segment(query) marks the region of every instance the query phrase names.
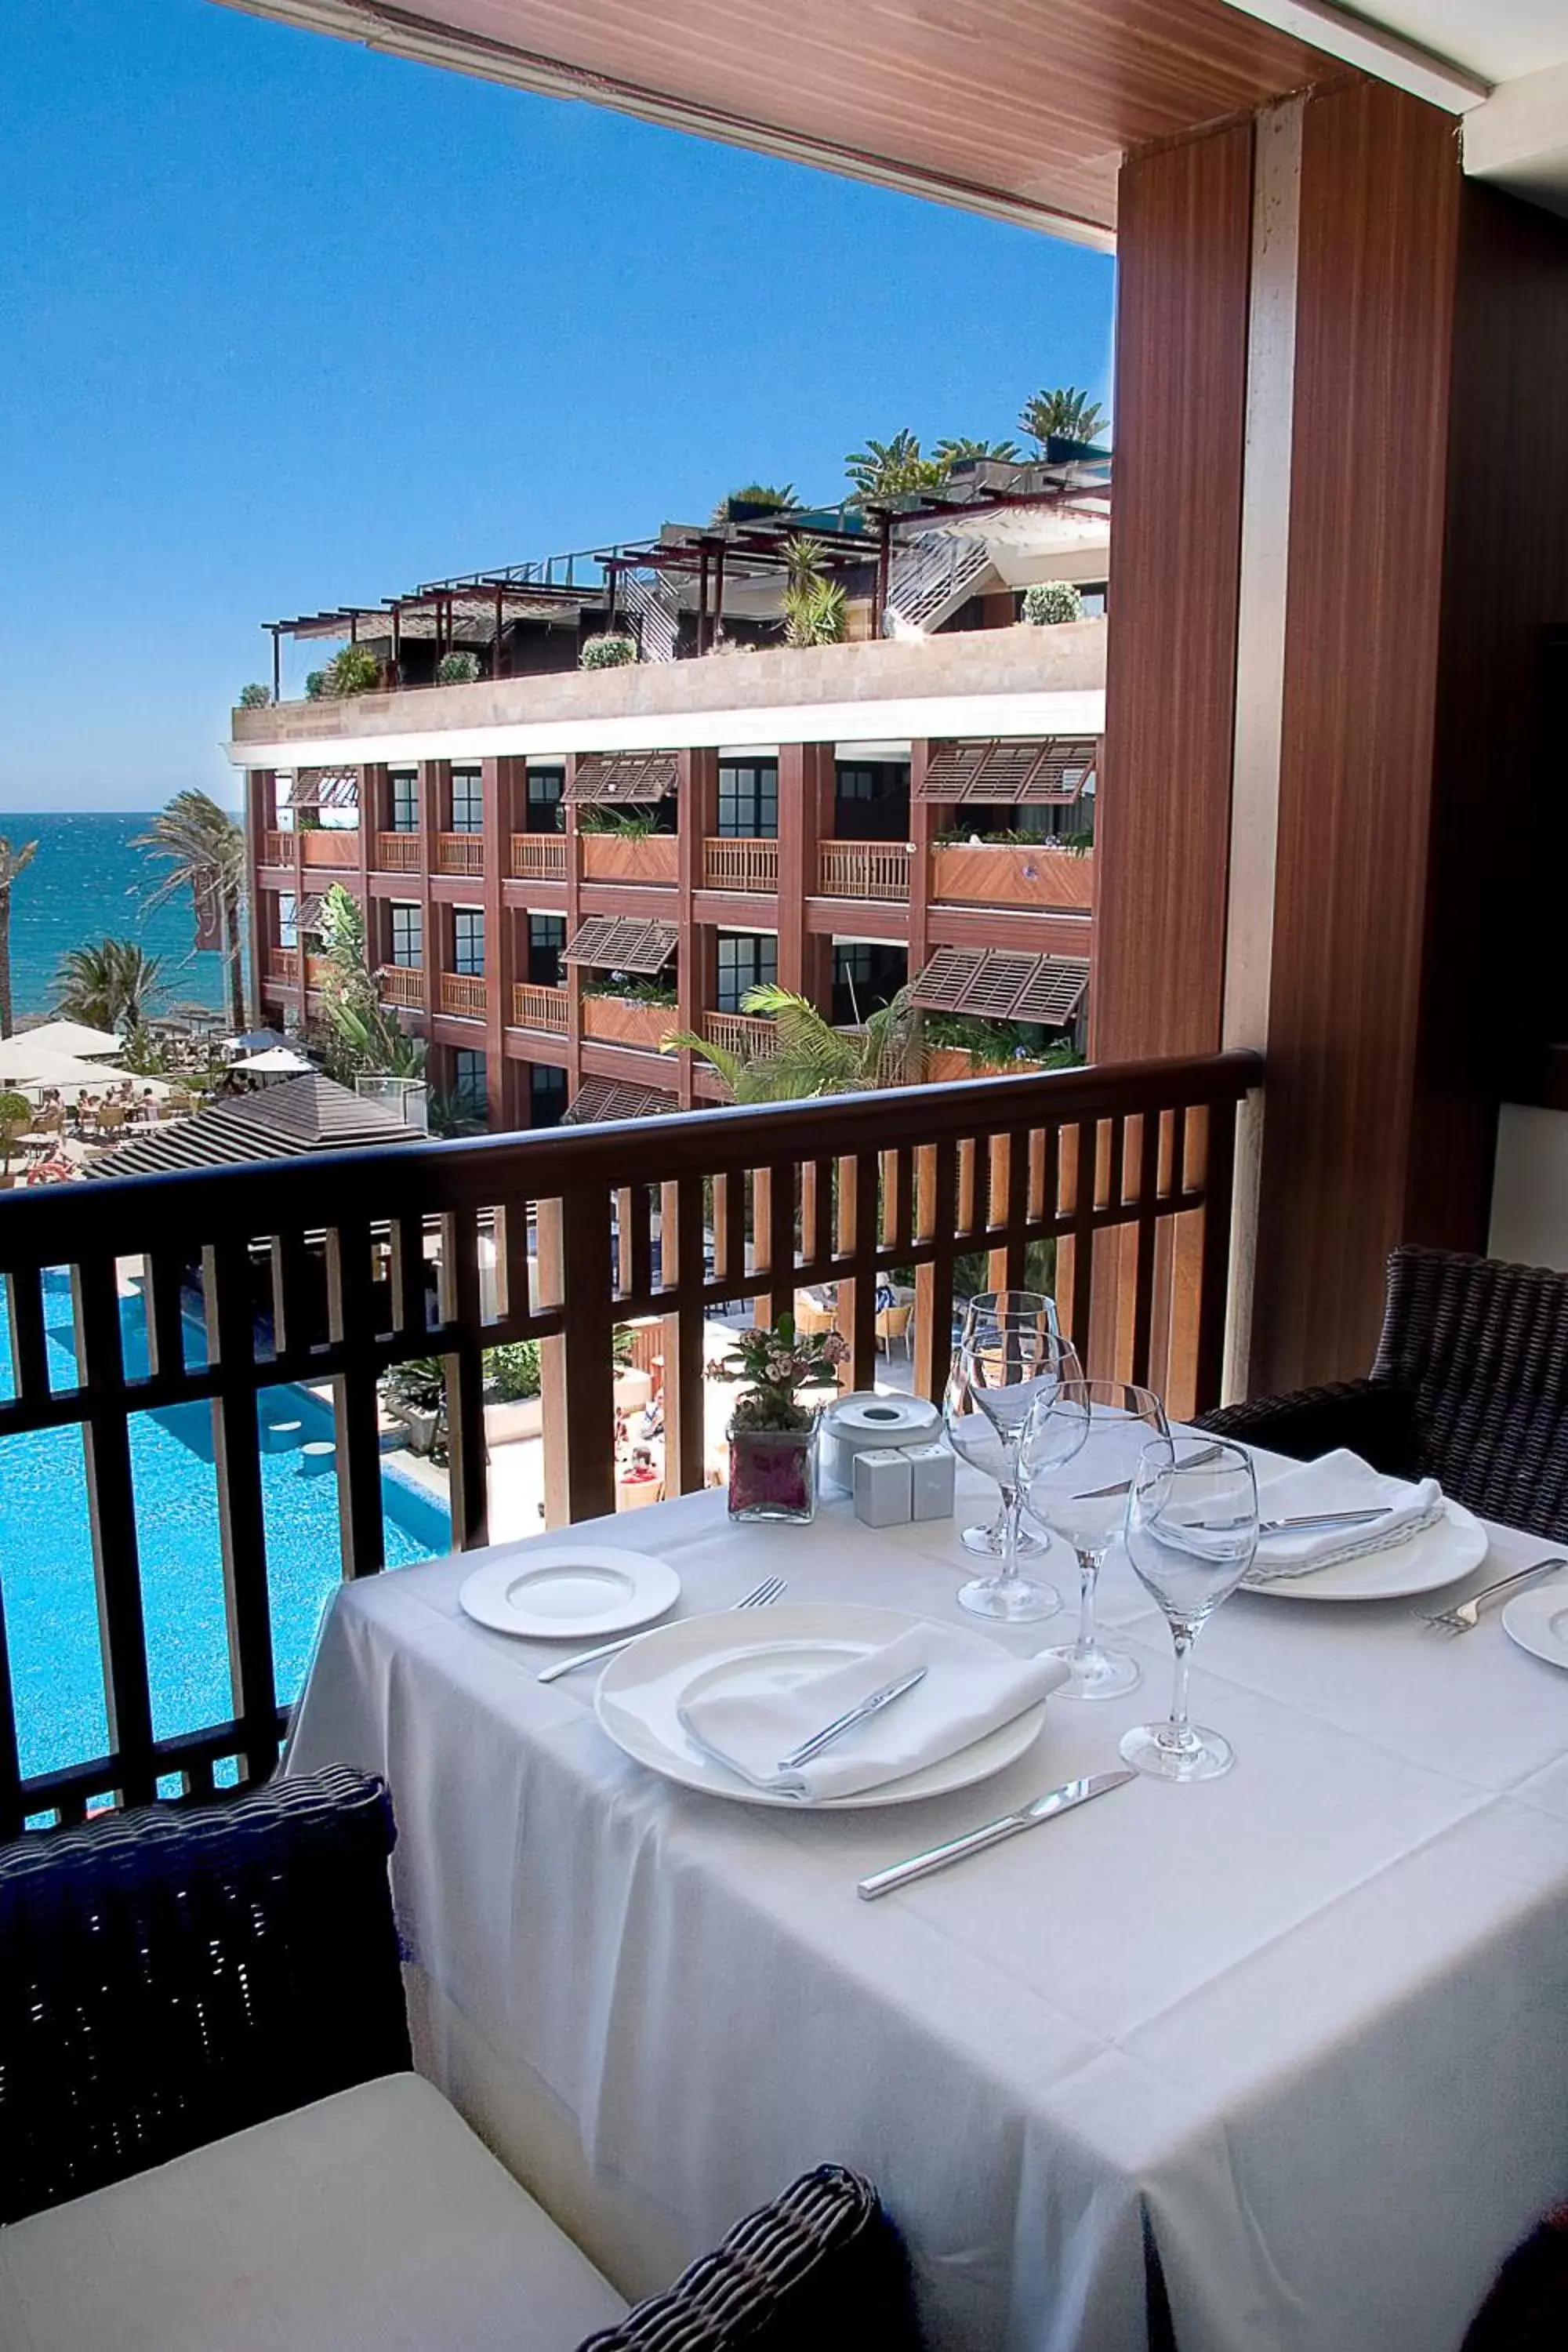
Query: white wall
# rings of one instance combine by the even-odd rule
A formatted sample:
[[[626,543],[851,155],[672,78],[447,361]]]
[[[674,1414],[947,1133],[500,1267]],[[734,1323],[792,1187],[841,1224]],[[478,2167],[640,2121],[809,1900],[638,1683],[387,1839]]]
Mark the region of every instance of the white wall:
[[[1506,1104],[1500,1113],[1489,1244],[1489,1254],[1502,1259],[1568,1272],[1568,1113]]]

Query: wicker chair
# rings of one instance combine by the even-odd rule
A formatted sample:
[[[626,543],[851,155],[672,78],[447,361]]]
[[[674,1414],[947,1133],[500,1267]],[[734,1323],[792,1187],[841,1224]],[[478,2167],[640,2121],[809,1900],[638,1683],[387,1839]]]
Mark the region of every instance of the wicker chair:
[[[1390,1256],[1384,1327],[1370,1376],[1225,1408],[1199,1417],[1203,1427],[1305,1460],[1342,1444],[1381,1469],[1397,1475],[1432,1475],[1457,1501],[1484,1517],[1548,1538],[1568,1538],[1568,1275],[1415,1245],[1403,1245]]]
[[[153,1808],[0,1847],[0,2339],[9,2313],[26,2313],[26,2341],[40,2352],[221,2352],[263,2341],[309,2351],[375,2340],[366,2319],[384,2313],[384,2342],[434,2352],[920,2352],[902,2249],[869,2184],[837,2167],[822,2167],[743,2221],[668,2292],[632,2310],[411,2065],[386,1863],[395,1832],[382,1784],[335,1766],[205,1810]]]

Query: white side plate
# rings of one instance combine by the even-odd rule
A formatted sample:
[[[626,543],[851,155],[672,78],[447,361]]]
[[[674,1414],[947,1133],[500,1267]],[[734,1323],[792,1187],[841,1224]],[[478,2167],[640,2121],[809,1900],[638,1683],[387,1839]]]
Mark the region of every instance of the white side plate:
[[[1440,1519],[1398,1546],[1317,1570],[1243,1588],[1246,1592],[1289,1600],[1342,1602],[1404,1599],[1438,1590],[1470,1573],[1486,1556],[1489,1539],[1480,1521],[1462,1507],[1446,1498]]]
[[[592,1639],[634,1629],[664,1614],[679,1597],[679,1575],[665,1561],[636,1551],[595,1544],[533,1543],[510,1548],[475,1570],[460,1589],[462,1609],[482,1625],[506,1633],[531,1638]]]
[[[1500,1617],[1505,1631],[1516,1643],[1531,1654],[1553,1665],[1568,1670],[1568,1581],[1552,1580],[1516,1595],[1504,1608]]]
[[[1046,1717],[1044,1702],[966,1748],[897,1780],[816,1806],[755,1789],[694,1745],[679,1719],[679,1708],[694,1686],[736,1694],[780,1690],[889,1643],[923,1621],[907,1612],[869,1606],[804,1603],[772,1607],[764,1613],[729,1612],[686,1619],[651,1633],[611,1662],[600,1677],[595,1701],[599,1721],[612,1740],[637,1761],[683,1785],[744,1803],[784,1807],[794,1813],[891,1806],[963,1789],[1005,1769],[1032,1748]],[[945,1634],[968,1640],[982,1654],[999,1654],[1001,1646],[966,1627],[943,1626]]]

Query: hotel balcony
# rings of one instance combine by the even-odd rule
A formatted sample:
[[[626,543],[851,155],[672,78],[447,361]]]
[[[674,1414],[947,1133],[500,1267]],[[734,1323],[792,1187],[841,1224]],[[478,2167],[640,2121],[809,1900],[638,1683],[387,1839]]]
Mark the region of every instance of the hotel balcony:
[[[292,872],[294,864],[294,834],[290,831],[268,826],[261,831],[259,845],[259,860],[263,866]]]
[[[382,830],[375,835],[374,865],[377,872],[413,875],[422,874],[424,862],[423,836],[418,832]]]
[[[771,896],[777,891],[779,869],[779,843],[774,837],[710,837],[703,841],[703,884],[708,888]]]
[[[836,839],[820,843],[818,850],[816,888],[819,896],[854,899],[907,902],[910,895],[911,852],[907,845]]]
[[[931,850],[931,898],[933,903],[1089,912],[1093,907],[1094,859],[1092,851],[1074,852],[1044,841],[1016,844],[940,845]]]
[[[601,1043],[658,1055],[662,1050],[664,1037],[679,1026],[679,1017],[674,1005],[654,1003],[606,994],[588,994],[582,1001],[583,1035]]]
[[[425,976],[423,971],[416,967],[393,965],[383,967],[377,976],[379,995],[384,1003],[422,1012],[425,1004]]]
[[[563,881],[567,872],[567,840],[563,834],[512,833],[510,842],[510,869],[512,878],[523,881]]]
[[[584,881],[636,884],[674,887],[679,876],[679,840],[674,833],[624,835],[615,832],[580,834],[580,869]]]
[[[309,867],[334,869],[354,869],[360,865],[360,835],[357,828],[312,828],[300,830],[298,836],[302,864]]]
[[[443,832],[437,835],[437,872],[443,876],[468,878],[481,878],[485,871],[485,838],[480,832]]]
[[[480,1023],[486,1019],[488,1006],[488,982],[482,975],[443,971],[439,976],[438,1008],[443,1014]]]
[[[512,1025],[555,1036],[565,1036],[569,1025],[569,997],[567,990],[558,987],[519,982],[513,984],[511,1016]]]

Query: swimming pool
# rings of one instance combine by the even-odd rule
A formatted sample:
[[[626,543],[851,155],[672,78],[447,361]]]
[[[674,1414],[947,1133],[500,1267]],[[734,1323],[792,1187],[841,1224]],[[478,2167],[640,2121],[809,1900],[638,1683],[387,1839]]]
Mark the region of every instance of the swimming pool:
[[[81,1432],[73,1427],[0,1439],[0,1569],[24,1774],[31,1776],[105,1753],[108,1739]],[[227,1719],[233,1711],[225,1619],[211,1413],[205,1402],[132,1417],[132,1446],[155,1738],[167,1738]],[[341,1577],[336,1472],[306,1473],[298,1445],[260,1454],[279,1699],[290,1704],[303,1681],[323,1606]],[[449,1517],[437,1502],[392,1468],[382,1473],[386,1563],[392,1569],[451,1549]],[[52,1273],[43,1282],[51,1381],[56,1389],[71,1389],[76,1379],[68,1278]],[[331,1435],[331,1413],[310,1391],[285,1384],[261,1392],[263,1427],[298,1421],[304,1439]],[[146,1319],[139,1295],[121,1301],[122,1342],[128,1375],[146,1371]],[[13,1394],[6,1318],[0,1312],[0,1394]]]

